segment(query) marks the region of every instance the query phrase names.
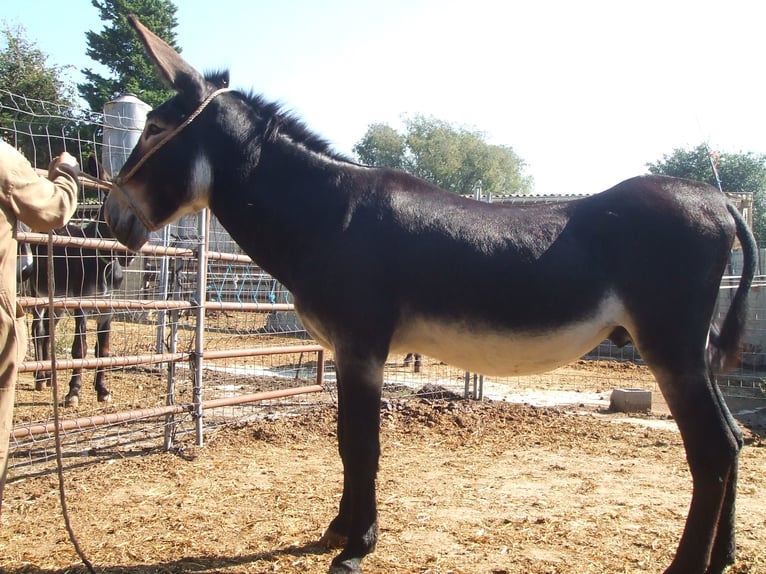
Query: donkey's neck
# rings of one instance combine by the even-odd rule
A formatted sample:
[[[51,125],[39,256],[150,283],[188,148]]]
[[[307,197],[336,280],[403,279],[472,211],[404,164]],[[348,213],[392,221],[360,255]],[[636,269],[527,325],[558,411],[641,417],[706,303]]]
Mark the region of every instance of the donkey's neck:
[[[276,278],[289,289],[293,288],[293,272],[303,266],[308,259],[315,256],[319,245],[327,245],[327,239],[340,232],[354,202],[351,191],[344,184],[350,173],[362,167],[310,149],[286,136],[279,135],[262,147],[258,163],[250,168],[239,170],[242,179],[217,187],[211,198],[211,209],[234,239],[256,263]]]

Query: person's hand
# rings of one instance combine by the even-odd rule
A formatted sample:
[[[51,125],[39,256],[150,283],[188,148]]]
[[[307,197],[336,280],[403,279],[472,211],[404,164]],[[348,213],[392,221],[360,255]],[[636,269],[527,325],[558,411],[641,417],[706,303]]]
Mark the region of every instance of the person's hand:
[[[80,168],[78,163],[74,156],[65,151],[55,158],[54,158],[49,167],[49,178],[52,179],[56,177],[56,171],[60,168],[74,177],[76,179],[80,172]]]

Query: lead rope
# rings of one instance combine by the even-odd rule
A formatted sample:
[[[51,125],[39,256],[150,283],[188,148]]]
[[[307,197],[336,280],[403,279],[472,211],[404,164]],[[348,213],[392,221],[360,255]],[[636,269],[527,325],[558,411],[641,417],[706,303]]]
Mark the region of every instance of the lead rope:
[[[48,232],[48,241],[47,267],[48,277],[48,325],[50,352],[50,369],[53,398],[54,422],[54,434],[60,502],[65,525],[69,538],[82,562],[91,574],[96,574],[95,569],[82,550],[72,527],[67,506],[63,470],[63,457],[61,444],[57,373],[55,326],[54,289],[53,246],[52,233]]]
[[[714,176],[716,180],[717,186],[720,192],[723,194],[722,183],[718,169],[718,161],[720,156],[717,152],[713,151],[708,148],[707,154],[709,159]]]

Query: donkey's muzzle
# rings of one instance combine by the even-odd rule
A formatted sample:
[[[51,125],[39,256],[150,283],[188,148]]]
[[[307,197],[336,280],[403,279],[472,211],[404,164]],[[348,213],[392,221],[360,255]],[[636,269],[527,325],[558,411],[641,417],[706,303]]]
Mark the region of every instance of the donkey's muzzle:
[[[104,212],[106,221],[115,237],[118,241],[132,250],[137,251],[148,241],[150,232],[148,228],[139,218],[134,212],[131,207],[125,200],[125,194],[124,193],[110,193],[107,198],[104,205]]]

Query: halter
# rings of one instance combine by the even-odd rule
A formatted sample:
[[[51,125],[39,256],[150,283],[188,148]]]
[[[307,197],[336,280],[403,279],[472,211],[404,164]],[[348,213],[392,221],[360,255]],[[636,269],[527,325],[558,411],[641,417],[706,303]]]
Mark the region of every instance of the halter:
[[[214,91],[204,99],[195,111],[191,114],[179,125],[165,136],[148,150],[124,176],[116,178],[111,186],[112,191],[117,190],[127,200],[135,214],[149,230],[153,227],[134,201],[132,197],[124,192],[120,186],[125,183],[134,176],[137,171],[144,165],[149,158],[168,142],[177,135],[202,113],[207,106],[219,95],[232,90],[232,88],[225,87]]]

